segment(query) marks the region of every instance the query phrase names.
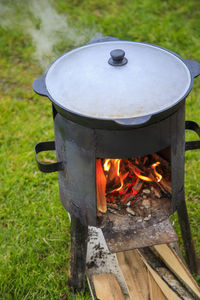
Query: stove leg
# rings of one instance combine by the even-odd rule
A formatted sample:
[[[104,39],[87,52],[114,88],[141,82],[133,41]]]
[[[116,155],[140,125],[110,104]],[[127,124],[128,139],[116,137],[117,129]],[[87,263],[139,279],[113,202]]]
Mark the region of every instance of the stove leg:
[[[81,224],[78,218],[77,218],[72,215],[71,218],[71,239],[70,260],[70,266],[68,282],[67,283],[70,288],[75,292],[79,292],[84,289],[85,277],[86,260],[87,246],[88,231],[88,227]]]
[[[181,203],[177,208],[178,217],[181,230],[182,237],[185,251],[186,257],[186,261],[191,272],[197,274],[198,272],[198,260],[195,251],[193,242],[192,237],[189,220],[187,210],[186,204],[185,200],[181,202]]]

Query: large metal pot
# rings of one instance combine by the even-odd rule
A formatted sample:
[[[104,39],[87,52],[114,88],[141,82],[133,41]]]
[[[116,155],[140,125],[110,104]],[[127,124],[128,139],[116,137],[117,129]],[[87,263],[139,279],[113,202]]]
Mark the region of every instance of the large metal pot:
[[[200,74],[200,63],[190,60],[184,59],[177,54],[171,51],[158,46],[144,43],[125,41],[121,41],[115,38],[111,38],[105,37],[64,54],[52,63],[43,76],[34,81],[33,88],[35,92],[41,95],[46,96],[52,101],[55,108],[60,114],[70,120],[92,128],[123,129],[129,127],[142,126],[159,121],[174,113],[190,92],[193,84],[193,79]]]

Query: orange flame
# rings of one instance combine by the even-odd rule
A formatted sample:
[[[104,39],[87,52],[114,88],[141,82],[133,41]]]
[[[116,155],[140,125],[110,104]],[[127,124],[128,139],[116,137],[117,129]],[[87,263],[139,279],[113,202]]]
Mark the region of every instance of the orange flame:
[[[104,166],[103,164],[104,171],[109,172],[106,176],[108,178],[110,175],[111,180],[115,179],[120,180],[120,186],[112,191],[113,192],[118,192],[122,189],[124,185],[124,181],[127,176],[128,176],[129,172],[122,174],[120,171],[120,167],[121,159],[105,159]],[[135,166],[132,165],[132,170],[136,176],[142,180],[147,182],[151,182],[155,180],[151,177],[145,176],[141,174],[141,170]],[[156,169],[157,166],[160,165],[160,162],[156,162],[150,166],[153,169],[156,179],[157,182],[160,182],[162,178],[162,175],[157,172]]]
[[[120,185],[121,183],[120,187],[112,191],[120,191],[122,188],[124,184],[124,180],[128,175],[129,172],[128,172],[122,175],[121,174],[119,175],[120,179]]]
[[[112,165],[112,171],[115,175],[116,173],[116,177],[119,177],[120,181],[120,187],[117,188],[112,191],[112,192],[116,191],[120,191],[122,188],[124,183],[123,183],[125,178],[128,176],[128,172],[125,174],[121,174],[120,171],[120,165],[121,159],[106,159],[104,163],[104,171],[107,171],[108,172],[111,168]]]
[[[117,176],[120,176],[120,163],[121,159],[116,159],[115,158],[114,163],[116,167],[117,172]]]
[[[151,165],[152,169],[153,168],[156,178],[157,182],[160,182],[162,178],[162,175],[157,172],[156,170],[156,166],[160,165],[160,162],[157,162]]]
[[[111,166],[111,164],[110,159],[106,159],[104,165],[104,171],[109,171]]]
[[[132,169],[134,173],[136,176],[144,181],[148,181],[149,182],[153,181],[150,177],[144,176],[140,174],[140,170],[137,168],[135,167]]]
[[[139,174],[135,172],[136,176],[144,181],[150,182],[153,181],[150,177],[144,176]]]

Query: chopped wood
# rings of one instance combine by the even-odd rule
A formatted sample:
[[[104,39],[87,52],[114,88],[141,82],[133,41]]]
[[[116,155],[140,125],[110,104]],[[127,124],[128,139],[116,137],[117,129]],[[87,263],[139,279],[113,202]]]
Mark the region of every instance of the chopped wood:
[[[181,300],[181,299],[168,285],[158,274],[148,263],[146,260],[146,259],[140,252],[141,256],[141,257],[144,263],[157,284],[161,289],[166,298],[172,300]]]
[[[144,181],[143,181],[139,178],[137,178],[137,179],[133,188],[133,189],[135,192],[139,192],[141,189],[143,185]]]
[[[189,288],[182,284],[183,281],[191,280],[193,285],[199,290],[198,287],[188,271],[185,267],[186,275],[184,275],[180,278],[173,275],[176,273],[169,270],[166,264],[168,260],[171,261],[171,253],[170,256],[167,247],[173,251],[169,245],[161,245],[157,247],[162,255],[158,255],[154,247],[149,248],[149,247],[138,250],[133,250],[116,254],[112,254],[107,251],[107,246],[105,240],[97,238],[96,232],[96,228],[89,248],[91,252],[89,256],[91,260],[90,263],[94,261],[94,257],[98,257],[92,268],[88,268],[87,274],[90,285],[91,291],[95,299],[107,300],[114,299],[138,300],[142,299],[155,300],[193,300],[200,299],[197,294],[195,298],[190,291],[193,287]],[[98,289],[94,284],[93,276],[99,276],[96,274],[100,274],[106,276],[106,282],[104,278]],[[175,270],[177,267],[176,259],[179,265],[180,258],[175,255],[172,261]],[[117,290],[120,284],[120,289],[119,289],[113,299],[113,290]],[[100,293],[106,293],[102,295],[94,292],[100,289]],[[109,275],[114,276],[114,279],[107,279]],[[97,279],[97,284],[102,280]],[[180,277],[181,275],[182,270],[180,270]],[[116,280],[118,286],[116,288]],[[163,249],[165,250],[163,255]]]
[[[172,187],[171,182],[166,181],[163,177],[162,179],[159,183],[159,187],[161,184],[163,188],[171,195],[172,193]]]
[[[165,166],[166,169],[170,169],[170,163],[158,154],[157,153],[153,153],[152,156],[155,161],[159,161],[161,164],[161,165]]]
[[[145,173],[146,170],[147,172],[147,168],[143,168],[143,170],[142,170],[137,166],[132,163],[133,162],[128,161],[129,171],[131,170],[133,173],[134,174],[137,176],[137,174],[140,174],[141,175]],[[149,177],[147,176],[150,176],[145,174],[144,176]]]
[[[185,266],[187,269],[187,264],[183,255],[183,254],[180,249],[177,242],[173,242],[175,243],[166,244],[171,248],[172,248],[172,249],[178,257],[179,257],[181,261]]]
[[[92,278],[93,282],[97,298],[101,300],[125,300],[125,296],[123,294],[120,286],[116,278],[113,274],[96,274],[92,276]]]
[[[106,193],[106,179],[101,162],[101,159],[96,159],[96,183],[97,201],[97,208],[100,212],[105,213],[107,210]]]
[[[134,200],[135,198],[136,197],[132,194],[127,197],[122,198],[120,201],[122,204],[127,204],[129,202]]]
[[[148,278],[149,286],[150,296],[150,300],[168,300],[168,297],[167,299],[158,285],[149,271],[148,272]]]
[[[148,280],[146,268],[139,255],[136,250],[130,250],[132,251],[121,252],[116,254],[119,266],[122,272],[124,278],[126,282],[129,293],[130,299],[133,300],[148,300],[149,298],[149,293]]]
[[[169,297],[170,300],[173,299],[182,299],[187,300],[198,299],[194,297],[193,297],[191,293],[184,286],[174,275],[167,267],[164,262],[166,261],[160,260],[158,256],[156,256],[154,252],[152,252],[150,248],[144,248],[140,250],[138,250],[142,257],[143,261],[149,270],[151,274],[159,285],[166,297]]]
[[[152,184],[151,189],[151,190],[155,195],[156,197],[160,199],[162,195],[160,188],[156,187],[158,186],[153,186]]]
[[[173,249],[173,248],[166,244],[161,244],[163,245],[159,245],[153,246],[153,247],[165,263],[170,269],[179,279],[184,285],[187,288],[198,297],[200,298],[200,289],[190,273]]]
[[[164,193],[170,196],[171,196],[172,192],[172,189],[171,182],[166,181],[163,177],[160,182],[157,181],[155,175],[152,173],[150,173],[149,176],[160,188]]]

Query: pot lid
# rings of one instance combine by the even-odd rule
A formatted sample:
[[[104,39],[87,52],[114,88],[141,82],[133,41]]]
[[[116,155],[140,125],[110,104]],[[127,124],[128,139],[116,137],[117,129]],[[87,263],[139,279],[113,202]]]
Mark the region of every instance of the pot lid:
[[[192,78],[189,70],[183,61],[175,54],[167,50],[157,46],[143,43],[124,41],[111,41],[91,44],[78,48],[66,53],[55,61],[50,67],[47,72],[45,80],[46,87],[51,99],[58,105],[67,110],[76,114],[93,118],[108,119],[132,118],[155,114],[168,109],[176,104],[186,96],[190,90]]]

